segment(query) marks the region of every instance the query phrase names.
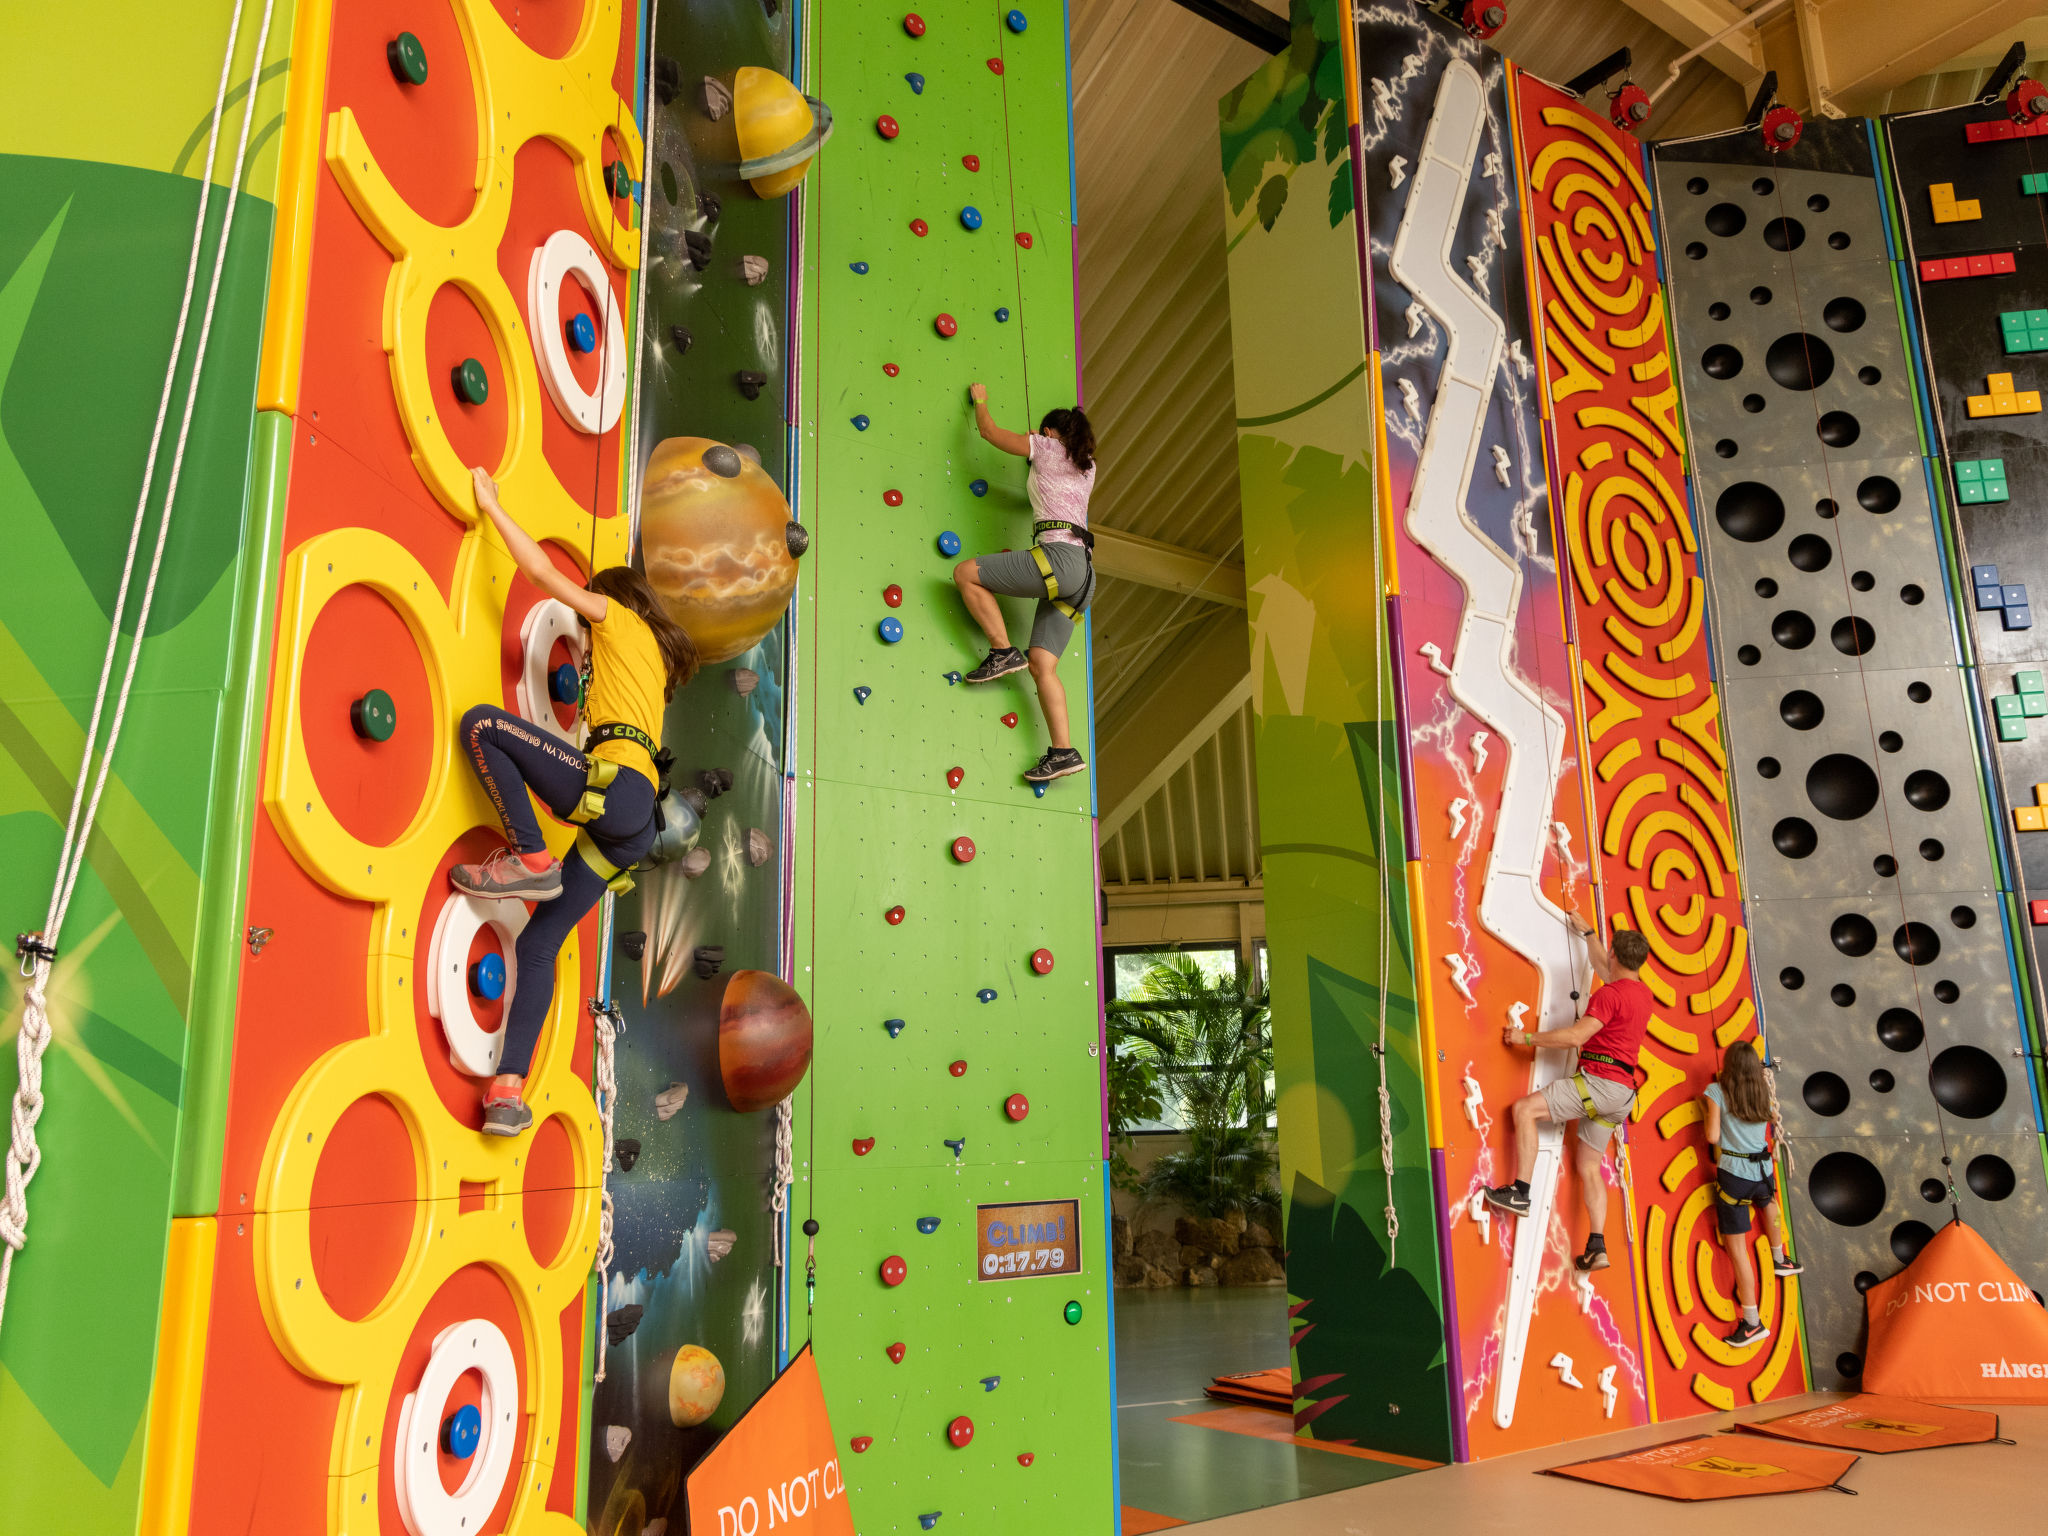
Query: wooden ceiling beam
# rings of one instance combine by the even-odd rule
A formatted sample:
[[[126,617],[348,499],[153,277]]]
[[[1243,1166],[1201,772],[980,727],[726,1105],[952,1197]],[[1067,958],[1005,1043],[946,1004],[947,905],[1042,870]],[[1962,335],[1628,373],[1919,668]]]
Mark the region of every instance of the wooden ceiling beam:
[[[1096,538],[1094,561],[1098,575],[1240,608],[1246,607],[1245,576],[1241,562],[1221,561],[1193,550],[1098,525],[1091,528]]]
[[[1732,4],[1727,0],[1624,0],[1630,9],[1690,49],[1744,20],[1747,8]],[[1764,69],[1762,44],[1754,28],[1732,33],[1706,50],[1700,57],[1722,73],[1746,85],[1759,77]]]

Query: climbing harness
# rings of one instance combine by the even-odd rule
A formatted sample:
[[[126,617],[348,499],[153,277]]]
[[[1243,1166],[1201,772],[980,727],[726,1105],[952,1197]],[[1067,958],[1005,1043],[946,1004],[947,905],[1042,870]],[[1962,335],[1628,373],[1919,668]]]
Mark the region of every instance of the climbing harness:
[[[1045,586],[1047,601],[1070,622],[1078,622],[1081,612],[1092,598],[1094,582],[1092,559],[1094,537],[1086,527],[1068,521],[1047,519],[1034,522],[1030,554]],[[1081,592],[1079,605],[1062,601],[1059,582],[1051,567],[1050,559],[1037,541],[1042,534],[1054,530],[1065,530],[1078,536],[1087,554],[1089,570]]]
[[[622,1014],[614,1001],[595,997],[587,1004],[594,1021],[597,1048],[593,1076],[593,1086],[600,1111],[603,1135],[599,1246],[594,1263],[600,1279],[600,1302],[597,1314],[600,1319],[609,1316],[608,1292],[610,1267],[614,1252],[614,1204],[608,1178],[615,1158],[614,1120],[617,1093],[615,1071],[615,1040],[627,1028]],[[604,1382],[609,1329],[599,1327],[594,1380]]]
[[[26,1244],[26,1191],[42,1160],[34,1129],[43,1111],[42,1060],[52,1037],[47,990],[65,918],[88,848],[124,720],[162,564],[240,195],[257,89],[248,90],[210,283],[195,349],[152,558],[132,630],[133,637],[103,746],[99,739],[116,654],[127,627],[124,618],[171,398],[182,355],[213,184],[212,172],[243,13],[242,0],[236,0],[211,118],[184,290],[124,564],[109,622],[108,639],[43,929],[18,940],[21,974],[27,981],[21,1026],[17,1035],[18,1081],[12,1102],[4,1197],[0,1197],[0,1318],[4,1313],[13,1257]],[[266,53],[275,0],[265,0],[252,68],[255,75]],[[84,794],[88,776],[94,780],[89,801]]]
[[[1605,1053],[1589,1051],[1582,1048],[1579,1053],[1580,1069],[1575,1072],[1571,1082],[1587,1118],[1612,1129],[1618,1129],[1623,1122],[1598,1113],[1591,1095],[1587,1075],[1582,1067],[1588,1061],[1619,1068],[1631,1073],[1631,1093],[1639,1086],[1639,1067]]]
[[[667,797],[674,756],[637,727],[621,723],[610,723],[593,729],[586,741],[588,768],[585,788],[578,804],[565,819],[586,829],[578,832],[575,846],[591,869],[605,879],[611,893],[622,894],[634,887],[631,871],[637,865],[619,866],[604,856],[588,833],[587,824],[603,816],[608,792],[622,766],[614,761],[596,756],[590,749],[610,740],[629,740],[644,747],[656,765],[657,779],[653,817],[658,832],[666,828],[661,802]]]

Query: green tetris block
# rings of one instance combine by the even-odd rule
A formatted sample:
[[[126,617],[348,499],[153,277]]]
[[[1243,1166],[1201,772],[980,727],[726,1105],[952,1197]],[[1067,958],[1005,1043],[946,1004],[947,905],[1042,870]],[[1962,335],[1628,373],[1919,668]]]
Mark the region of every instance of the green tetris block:
[[[1981,478],[1984,461],[1957,461],[1955,467],[1957,483],[1976,482]]]
[[[2005,502],[2010,500],[2006,484],[2001,480],[1987,480],[1981,487],[1982,501],[1986,503]]]
[[[2027,730],[2024,719],[2001,716],[1996,719],[1996,731],[1997,739],[2002,742],[2012,742],[2025,741],[2027,737]]]
[[[2044,680],[2044,673],[2036,668],[2016,672],[2014,682],[2021,693],[2048,693],[2048,680]]]
[[[1978,464],[1981,476],[1987,480],[2002,480],[2006,477],[2002,458],[1989,458],[1984,460],[1974,461]]]
[[[1984,488],[1980,482],[1971,481],[1958,484],[1958,501],[1962,504],[1982,504],[1986,499]]]
[[[2000,718],[2020,717],[2023,713],[2023,696],[2015,693],[1993,695],[1994,714]]]
[[[2001,312],[1999,318],[2002,330],[2011,333],[2015,332],[2022,333],[2029,329],[2030,323],[2026,311],[2014,311],[2010,312]]]
[[[2048,694],[2036,693],[2016,695],[2022,702],[2021,715],[2025,718],[2039,718],[2048,717]]]
[[[2048,193],[2048,173],[2031,173],[2021,176],[2021,190],[2023,195],[2034,195]]]

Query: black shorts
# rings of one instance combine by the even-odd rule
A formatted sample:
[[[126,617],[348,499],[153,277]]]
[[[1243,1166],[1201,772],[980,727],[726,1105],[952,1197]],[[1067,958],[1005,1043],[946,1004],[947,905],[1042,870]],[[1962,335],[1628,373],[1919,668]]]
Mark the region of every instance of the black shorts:
[[[1778,1198],[1774,1182],[1749,1178],[1723,1167],[1718,1174],[1718,1229],[1723,1236],[1747,1235],[1751,1227],[1750,1206],[1762,1208]]]

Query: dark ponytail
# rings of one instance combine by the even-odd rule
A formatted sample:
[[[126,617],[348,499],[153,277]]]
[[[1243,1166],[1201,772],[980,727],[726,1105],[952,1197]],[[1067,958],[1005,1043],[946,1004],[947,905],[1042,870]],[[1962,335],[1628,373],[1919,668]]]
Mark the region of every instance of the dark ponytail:
[[[1047,413],[1041,421],[1040,430],[1053,432],[1064,445],[1075,468],[1084,472],[1093,469],[1096,441],[1092,425],[1079,406],[1071,409],[1056,409]]]
[[[689,683],[700,666],[697,649],[685,630],[667,612],[642,572],[620,564],[596,572],[586,584],[586,589],[620,603],[638,615],[649,627],[660,650],[666,674],[665,700],[672,700],[676,688]]]

